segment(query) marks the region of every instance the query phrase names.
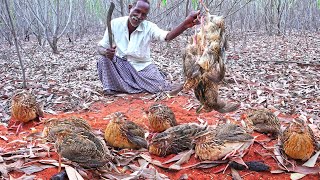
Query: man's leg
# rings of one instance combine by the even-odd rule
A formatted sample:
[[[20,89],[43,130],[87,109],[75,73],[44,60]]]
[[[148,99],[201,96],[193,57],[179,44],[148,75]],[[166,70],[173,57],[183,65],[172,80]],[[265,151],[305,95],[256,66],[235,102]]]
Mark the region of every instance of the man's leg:
[[[154,93],[171,90],[171,87],[169,83],[165,80],[165,76],[159,70],[156,65],[152,64],[151,64],[144,69],[138,72],[138,76],[133,76],[141,88],[148,92],[153,93]]]
[[[128,63],[115,56],[115,57],[112,61],[104,57],[101,57],[97,62],[98,75],[101,82],[102,82],[103,88],[106,94],[127,93],[138,93],[143,91],[139,88],[139,86],[135,86],[134,83],[130,83],[130,82],[132,78],[129,77],[125,67],[123,67],[123,63]]]
[[[129,62],[120,58],[115,57],[113,61],[108,60],[110,59],[103,58],[99,59],[97,64],[99,77],[103,85],[105,92],[111,94],[116,92],[131,93],[137,93],[144,92],[155,93],[170,90],[170,86],[168,82],[165,81],[164,77],[153,63],[144,69],[138,72],[134,68]]]

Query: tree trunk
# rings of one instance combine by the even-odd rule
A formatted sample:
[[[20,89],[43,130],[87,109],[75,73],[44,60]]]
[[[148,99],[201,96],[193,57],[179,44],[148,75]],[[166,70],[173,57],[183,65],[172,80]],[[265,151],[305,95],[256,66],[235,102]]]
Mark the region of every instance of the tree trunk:
[[[123,0],[120,0],[120,10],[121,16],[122,16],[126,15],[124,13],[124,5]]]
[[[52,41],[48,41],[51,48],[52,48],[52,52],[56,54],[60,53],[58,52],[58,48],[57,44],[59,39],[60,38],[54,37],[53,36]]]
[[[26,88],[27,86],[26,84],[25,71],[22,60],[19,49],[16,33],[12,18],[10,12],[8,2],[7,0],[4,0],[6,8],[6,10],[8,14],[9,20],[11,27],[11,32],[13,36],[14,42],[18,57],[20,65],[22,70],[23,82],[23,88]]]
[[[280,25],[281,27],[281,0],[278,0],[277,9],[277,35],[280,36],[281,34],[280,27],[281,29]]]
[[[190,4],[189,0],[186,1],[185,12],[185,17],[187,17],[189,13],[189,4]]]

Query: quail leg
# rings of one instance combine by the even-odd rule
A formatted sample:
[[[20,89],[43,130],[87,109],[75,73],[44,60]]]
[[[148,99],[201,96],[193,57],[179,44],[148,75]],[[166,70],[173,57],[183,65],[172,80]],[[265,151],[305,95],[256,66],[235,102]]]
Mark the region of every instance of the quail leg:
[[[21,122],[17,127],[16,134],[17,135],[22,128],[24,123],[25,122]]]
[[[58,169],[58,174],[61,170],[61,156],[58,152],[58,160],[59,164]]]

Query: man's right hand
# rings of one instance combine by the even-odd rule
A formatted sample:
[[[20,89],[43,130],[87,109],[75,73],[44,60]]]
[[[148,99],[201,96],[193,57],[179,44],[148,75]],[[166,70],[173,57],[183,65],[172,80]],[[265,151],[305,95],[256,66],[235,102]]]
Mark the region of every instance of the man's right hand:
[[[107,48],[105,54],[105,55],[108,59],[113,60],[114,54],[115,56],[115,51],[116,47],[111,47],[113,48]]]
[[[105,48],[102,46],[98,46],[97,49],[99,54],[106,57],[107,58],[111,60],[113,60],[114,54],[115,56],[115,51],[116,47],[109,48]]]

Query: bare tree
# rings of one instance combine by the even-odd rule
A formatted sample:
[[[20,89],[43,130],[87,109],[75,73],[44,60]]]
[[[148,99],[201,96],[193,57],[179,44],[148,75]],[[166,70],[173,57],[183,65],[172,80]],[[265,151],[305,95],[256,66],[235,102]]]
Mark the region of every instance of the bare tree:
[[[68,4],[61,4],[61,0],[52,1],[54,2],[48,1],[43,1],[37,0],[35,1],[37,2],[32,4],[29,0],[26,1],[28,9],[33,15],[39,24],[41,26],[47,40],[54,53],[58,53],[58,49],[57,44],[59,39],[65,32],[71,19],[73,0],[69,0],[69,9],[68,14],[64,13],[65,11],[61,10],[62,6],[66,6]],[[64,17],[67,16],[67,19]],[[65,3],[64,0],[63,3]]]
[[[11,32],[13,36],[15,46],[16,50],[19,60],[20,66],[22,70],[23,82],[23,88],[26,88],[27,87],[26,82],[25,71],[19,49],[18,42],[15,29],[11,15],[9,8],[8,1],[6,0],[4,0],[5,5],[7,13],[9,18],[9,22],[11,27]]]
[[[58,40],[66,34],[70,42],[83,37],[87,34],[91,34],[98,31],[102,33],[105,27],[106,12],[111,1],[115,1],[116,7],[112,18],[127,15],[127,5],[134,0],[69,0],[65,1],[59,0],[48,0],[44,1],[38,0],[12,0],[10,9],[17,27],[16,32],[17,37],[28,40],[31,35],[35,35],[40,45],[47,41],[54,52],[58,53]],[[204,4],[209,8],[211,14],[222,15],[226,17],[226,24],[233,33],[252,31],[259,31],[266,32],[271,35],[275,34],[279,35],[296,30],[312,31],[319,30],[320,24],[320,10],[317,4],[317,0],[305,0],[301,1],[295,0],[203,0]],[[160,27],[168,30],[180,23],[188,15],[190,11],[200,9],[203,13],[203,7],[199,4],[199,0],[167,0],[167,4],[163,5],[160,1],[150,1],[151,8],[148,19],[154,22]],[[13,38],[10,32],[8,17],[3,13],[4,6],[2,2],[0,5],[0,34],[3,40],[7,41],[11,46],[13,43]]]
[[[1,10],[0,13],[0,33],[4,39],[8,42],[9,46],[11,46],[13,45],[13,41],[12,34],[10,28],[9,22],[9,18],[7,14],[7,13],[5,14],[6,11],[7,12],[5,5],[5,3],[2,3],[2,5],[0,5]]]

